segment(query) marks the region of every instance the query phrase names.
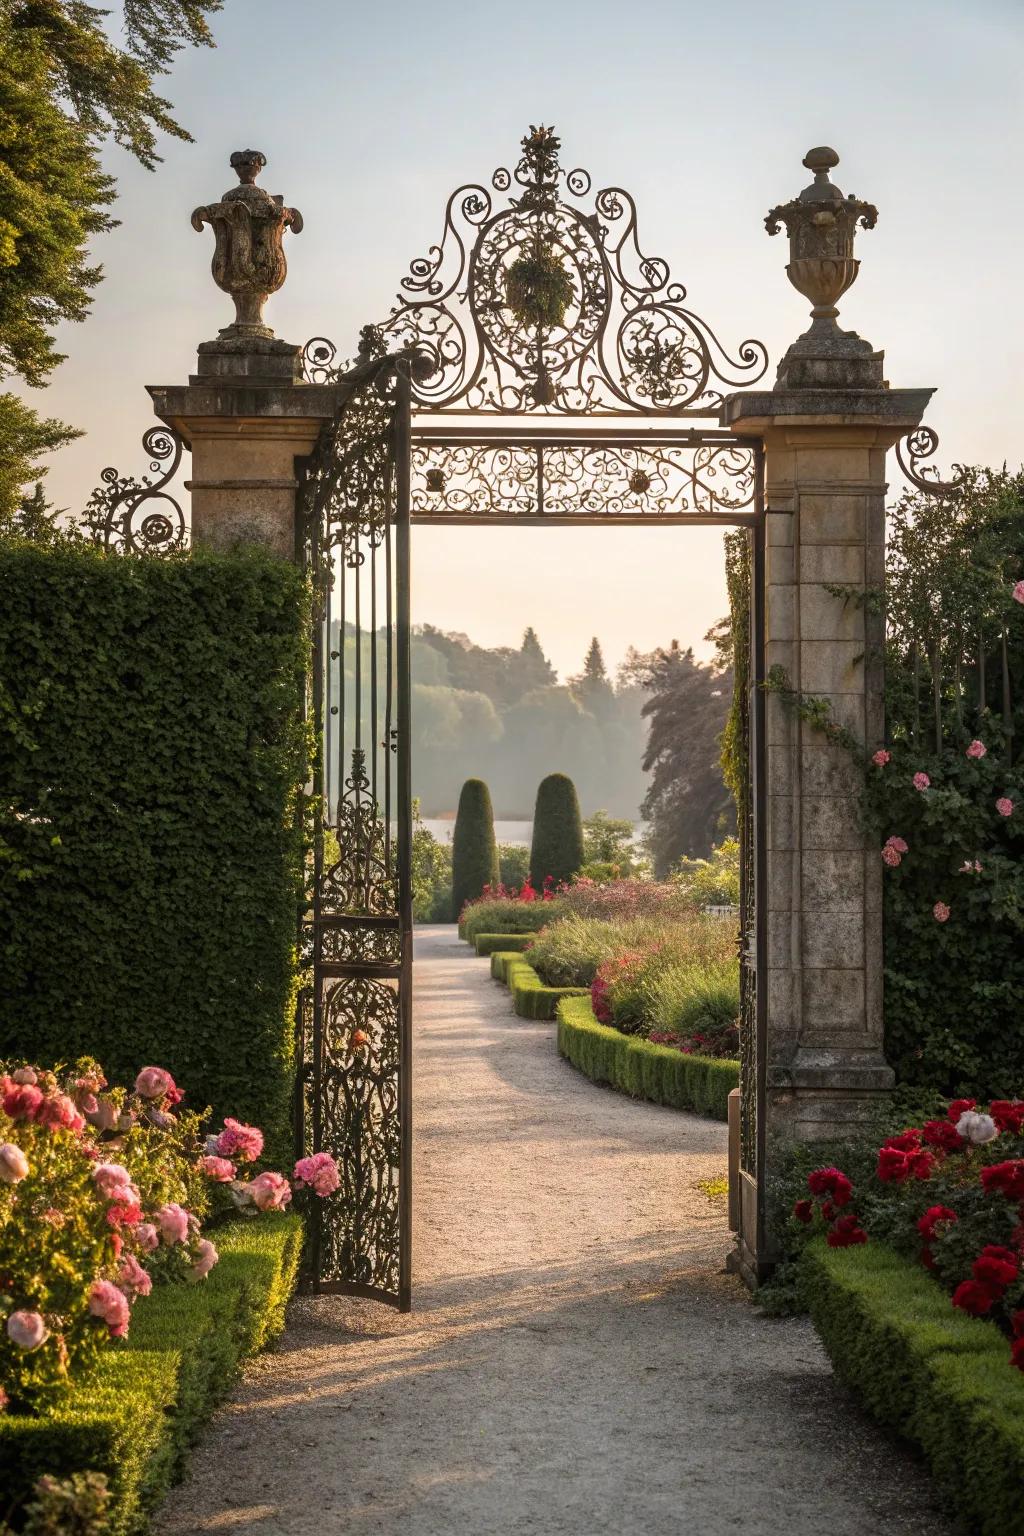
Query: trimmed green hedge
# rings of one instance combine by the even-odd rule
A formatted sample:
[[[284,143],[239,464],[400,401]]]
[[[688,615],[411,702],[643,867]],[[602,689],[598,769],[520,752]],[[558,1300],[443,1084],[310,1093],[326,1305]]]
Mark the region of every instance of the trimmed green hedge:
[[[227,1390],[244,1357],[264,1347],[283,1327],[285,1306],[293,1288],[302,1242],[302,1222],[296,1215],[266,1216],[212,1230],[221,1258],[207,1280],[194,1286],[162,1286],[136,1304],[126,1346],[107,1353],[91,1380],[79,1387],[66,1408],[40,1419],[0,1414],[0,1452],[4,1502],[17,1507],[27,1499],[37,1478],[45,1472],[60,1476],[92,1469],[107,1475],[112,1491],[112,1536],[130,1536],[145,1528],[147,1514],[165,1494],[196,1434]]]
[[[478,900],[482,896],[485,886],[497,887],[500,877],[491,798],[487,784],[477,777],[465,780],[460,794],[452,842],[452,920],[457,921],[466,903]]]
[[[684,1054],[673,1048],[628,1035],[597,1022],[588,995],[570,995],[558,1006],[558,1052],[595,1083],[606,1083],[634,1097],[726,1121],[728,1117],[728,1094],[738,1086],[739,1070],[738,1062]]]
[[[531,933],[517,934],[498,934],[482,933],[476,935],[474,942],[477,956],[488,957],[498,950],[508,953],[520,953],[526,950],[534,940],[535,934]]]
[[[263,1127],[272,1159],[290,1150],[294,965],[303,840],[297,817],[307,768],[303,704],[308,657],[309,593],[299,570],[259,552],[144,560],[107,555],[92,547],[48,549],[16,543],[0,546],[0,893],[0,1056],[29,1056],[47,1065],[85,1053],[99,1058],[112,1082],[130,1082],[143,1064],[164,1065],[187,1092],[191,1106],[232,1114]]]
[[[975,1536],[1011,1536],[1024,1530],[1020,1492],[1024,1486],[1024,1377],[1010,1366],[1008,1340],[992,1322],[970,1317],[951,1306],[949,1295],[918,1265],[875,1243],[842,1250],[829,1249],[820,1237],[808,1246],[801,1259],[801,1283],[813,1320],[838,1377],[852,1388],[875,1417],[921,1447],[935,1477],[965,1525]]]
[[[537,1020],[554,1020],[560,1000],[569,997],[589,997],[589,989],[553,987],[545,986],[532,966],[517,951],[493,951],[491,958],[491,975],[506,984],[512,992],[514,1011],[520,1017]]]

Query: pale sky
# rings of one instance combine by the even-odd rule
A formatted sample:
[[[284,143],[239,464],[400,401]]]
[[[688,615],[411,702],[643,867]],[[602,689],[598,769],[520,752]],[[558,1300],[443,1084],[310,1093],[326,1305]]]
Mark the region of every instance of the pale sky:
[[[295,342],[323,332],[350,353],[360,324],[384,317],[409,263],[439,236],[448,192],[516,160],[518,141],[531,123],[554,122],[563,140],[563,163],[588,167],[596,185],[623,184],[636,197],[643,249],[666,257],[692,304],[731,349],[750,335],[767,343],[773,364],[807,323],[807,304],[787,284],[785,237],[767,238],[762,221],[768,208],[795,195],[810,178],[799,162],[808,148],[826,142],[841,154],[836,183],[880,207],[878,227],[859,236],[860,279],[841,304],[841,322],[885,349],[891,385],[939,387],[927,420],[940,432],[945,460],[1020,464],[1021,253],[1024,248],[1024,202],[1017,189],[1024,117],[1024,11],[1017,0],[863,0],[855,7],[812,0],[735,0],[727,7],[682,0],[520,0],[516,7],[459,3],[358,5],[320,0],[230,0],[213,22],[218,49],[182,55],[164,89],[196,144],[164,143],[165,163],[151,176],[114,148],[106,162],[119,179],[118,228],[95,243],[106,273],[89,320],[60,335],[69,357],[37,404],[89,433],[55,460],[48,492],[61,506],[81,506],[105,465],[144,472],[138,437],[153,420],[144,385],[185,382],[198,344],[231,319],[231,304],[208,275],[213,235],[191,230],[189,212],[234,184],[227,157],[234,148],[259,147],[270,160],[260,182],[304,213],[305,232],[288,242],[289,282],[267,309],[278,334]],[[418,530],[415,547],[414,616],[490,644],[513,643],[532,622],[560,671],[575,670],[594,631],[613,665],[629,644],[694,643],[725,609],[720,532],[712,529]]]

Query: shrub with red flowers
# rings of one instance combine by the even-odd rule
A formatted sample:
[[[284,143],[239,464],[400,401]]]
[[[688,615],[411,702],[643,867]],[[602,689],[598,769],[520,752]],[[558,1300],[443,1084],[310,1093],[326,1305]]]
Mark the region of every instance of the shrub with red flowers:
[[[228,1118],[219,1134],[202,1139],[202,1117],[181,1108],[182,1094],[163,1068],[143,1067],[130,1090],[109,1087],[97,1062],[83,1059],[71,1071],[50,1072],[23,1062],[0,1074],[0,1410],[42,1411],[59,1401],[102,1349],[128,1335],[133,1307],[159,1282],[201,1282],[217,1262],[216,1245],[201,1232],[212,1201],[223,1209],[280,1210],[291,1200],[292,1184],[280,1174],[252,1168],[264,1148],[261,1131]],[[338,1186],[334,1160],[322,1152],[295,1165],[295,1187],[323,1199]]]
[[[990,1317],[1012,1338],[1011,1363],[1024,1370],[1024,1100],[994,1100],[985,1109],[970,1098],[951,1101],[944,1118],[928,1119],[886,1137],[880,1146],[851,1146],[846,1169],[835,1166],[814,1167],[790,1181],[793,1248],[798,1251],[809,1235],[823,1230],[831,1247],[842,1247],[877,1239],[922,1263],[949,1292],[952,1305],[972,1315]]]

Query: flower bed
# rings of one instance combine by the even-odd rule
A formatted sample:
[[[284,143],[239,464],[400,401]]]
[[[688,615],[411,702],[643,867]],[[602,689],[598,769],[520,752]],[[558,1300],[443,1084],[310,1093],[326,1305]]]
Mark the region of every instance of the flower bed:
[[[238,1219],[216,1231],[221,1262],[202,1286],[162,1286],[135,1309],[130,1336],[121,1348],[104,1351],[93,1371],[63,1404],[40,1416],[0,1413],[0,1462],[4,1469],[4,1499],[17,1507],[24,1503],[39,1475],[95,1470],[107,1476],[111,1497],[111,1536],[127,1536],[144,1528],[146,1512],[162,1498],[197,1430],[225,1393],[245,1356],[265,1346],[282,1329],[285,1305],[293,1287],[301,1247],[302,1223],[296,1216],[266,1216]]]
[[[1024,1483],[1024,1381],[1006,1369],[1006,1339],[994,1325],[952,1309],[941,1287],[919,1266],[877,1242],[838,1252],[819,1238],[807,1246],[801,1264],[801,1284],[810,1312],[836,1373],[882,1423],[921,1446],[936,1479],[966,1527],[978,1536],[1003,1536],[1021,1530],[1021,1488]]]
[[[547,923],[562,915],[561,903],[557,900],[538,897],[528,900],[503,896],[496,898],[486,897],[464,908],[458,927],[460,937],[473,944],[478,934],[486,932],[535,933]]]
[[[736,1061],[683,1053],[677,1049],[625,1034],[598,1021],[588,996],[567,996],[557,1008],[559,1053],[595,1083],[606,1083],[630,1096],[727,1121],[728,1094],[738,1086],[739,1070]]]
[[[515,1013],[520,1017],[537,1020],[554,1020],[559,1001],[567,997],[587,997],[586,989],[545,986],[534,969],[522,955],[513,951],[495,951],[491,957],[491,975],[503,981],[511,990]]]

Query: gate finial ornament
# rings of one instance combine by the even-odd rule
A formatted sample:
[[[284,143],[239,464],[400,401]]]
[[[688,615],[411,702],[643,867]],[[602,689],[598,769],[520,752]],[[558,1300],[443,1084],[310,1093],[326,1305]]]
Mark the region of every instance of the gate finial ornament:
[[[780,365],[776,387],[801,388],[883,387],[881,354],[854,332],[844,332],[838,327],[836,302],[855,282],[860,264],[853,254],[857,227],[874,228],[879,213],[873,205],[843,192],[830,179],[829,172],[839,164],[839,154],[828,146],[811,148],[801,163],[814,173],[814,180],[794,199],[769,211],[764,222],[769,235],[775,235],[783,224],[790,239],[790,260],[785,271],[794,287],[812,302],[812,326],[789,350]]]
[[[236,312],[234,324],[221,329],[220,337],[273,339],[275,333],[264,321],[263,308],[267,298],[282,286],[288,271],[283,249],[283,235],[286,227],[299,234],[304,226],[301,214],[296,209],[284,207],[282,195],[273,195],[254,183],[267,162],[265,154],[257,150],[248,149],[234,152],[229,160],[239,179],[239,185],[226,191],[219,202],[194,209],[191,224],[198,232],[208,222],[215,232],[216,244],[211,269],[216,285],[233,298]]]

